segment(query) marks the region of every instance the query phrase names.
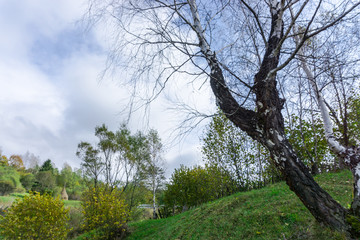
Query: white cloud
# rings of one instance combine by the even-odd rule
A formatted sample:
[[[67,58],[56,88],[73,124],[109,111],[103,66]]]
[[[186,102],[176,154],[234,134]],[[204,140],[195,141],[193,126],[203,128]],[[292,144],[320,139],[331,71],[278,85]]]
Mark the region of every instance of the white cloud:
[[[26,55],[33,42],[39,37],[56,37],[57,33],[64,29],[68,28],[74,24],[74,23],[84,11],[84,1],[63,0],[61,1],[35,0],[11,1],[3,0],[0,3],[0,30],[3,36],[0,40],[0,50],[3,58],[14,58]]]
[[[75,20],[78,20],[84,11],[81,7],[81,1],[60,1],[55,4],[51,1],[43,0],[29,1],[0,1],[0,30],[3,36],[0,40],[0,88],[2,92],[0,96],[0,130],[1,134],[0,145],[6,154],[21,154],[28,150],[44,158],[51,158],[58,162],[74,158],[74,151],[69,154],[68,148],[60,148],[67,145],[68,139],[64,138],[65,129],[71,120],[67,118],[66,113],[72,103],[67,99],[69,95],[67,90],[61,87],[62,84],[72,80],[63,65],[71,55],[63,55],[64,51],[80,52],[89,48],[79,49],[80,34],[76,35]],[[57,70],[51,73],[44,71],[44,64],[50,65]],[[62,41],[68,44],[59,47],[59,36],[63,37]],[[92,80],[97,78],[88,73],[87,77]],[[94,65],[87,64],[88,69],[94,69]],[[82,68],[84,73],[90,70]],[[76,45],[71,42],[78,41]],[[83,57],[79,54],[78,58]],[[83,62],[88,61],[84,58]]]
[[[93,33],[80,32],[74,22],[82,17],[86,5],[81,1],[65,0],[55,2],[46,0],[0,1],[0,29],[4,37],[0,38],[0,144],[5,155],[22,154],[28,151],[40,156],[42,160],[52,159],[60,168],[65,161],[79,168],[79,160],[75,155],[77,144],[83,140],[95,143],[94,127],[105,122],[114,131],[127,116],[120,114],[130,96],[130,90],[120,85],[116,78],[99,80],[99,73],[104,69],[106,57],[102,50],[106,42],[100,29]],[[208,86],[200,89],[201,82],[190,85],[183,81],[169,83],[167,91],[150,105],[151,111],[147,122],[142,111],[135,113],[131,119],[130,127],[134,133],[137,129],[145,130],[149,127],[157,129],[166,146],[171,146],[164,157],[169,161],[168,172],[182,164],[199,164],[200,159],[199,146],[199,131],[193,132],[184,140],[174,143],[171,133],[183,119],[185,115],[167,109],[174,106],[167,96],[177,96],[200,111],[211,113],[214,107],[208,107],[211,96]],[[116,77],[120,80],[127,75],[120,72]]]
[[[16,121],[13,119],[28,119],[34,126],[46,128],[55,133],[57,133],[61,127],[63,120],[63,112],[66,107],[61,95],[45,75],[28,65],[24,64],[17,65],[0,63],[0,72],[2,93],[0,96],[0,113],[2,117],[2,121],[6,120],[6,122],[11,123],[13,131],[17,131],[17,126],[13,125]],[[5,125],[4,121],[2,125]]]

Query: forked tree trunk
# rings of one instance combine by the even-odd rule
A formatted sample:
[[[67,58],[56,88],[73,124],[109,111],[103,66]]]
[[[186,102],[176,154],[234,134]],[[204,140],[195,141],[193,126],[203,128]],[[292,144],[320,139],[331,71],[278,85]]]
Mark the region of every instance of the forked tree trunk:
[[[281,40],[283,33],[283,25],[282,18],[285,1],[270,1],[272,20],[272,24],[269,38],[267,41],[267,48],[259,71],[255,76],[254,88],[253,90],[256,96],[257,111],[248,110],[239,105],[232,95],[226,84],[222,70],[215,54],[211,49],[205,38],[204,31],[201,25],[199,16],[195,0],[189,0],[189,2],[193,18],[193,25],[199,40],[199,46],[211,69],[210,78],[210,82],[212,90],[217,100],[217,104],[230,120],[254,139],[260,142],[267,147],[271,155],[272,163],[280,170],[289,186],[318,221],[337,230],[346,232],[349,236],[356,237],[360,237],[360,233],[347,222],[347,211],[317,184],[303,163],[297,156],[295,152],[285,136],[284,127],[284,121],[281,111],[283,107],[284,100],[280,98],[277,89],[276,72],[273,70],[278,67],[279,60]],[[359,192],[355,192],[354,209],[360,209],[360,201]],[[356,179],[356,183],[360,182],[360,165],[356,165],[356,169],[359,174],[355,174]],[[356,223],[359,224],[359,220],[355,219]]]

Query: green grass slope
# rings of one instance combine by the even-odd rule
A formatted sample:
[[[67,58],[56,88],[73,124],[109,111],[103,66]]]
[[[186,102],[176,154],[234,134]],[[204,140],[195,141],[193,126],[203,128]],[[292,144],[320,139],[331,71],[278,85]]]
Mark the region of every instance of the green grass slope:
[[[284,183],[278,183],[265,188],[248,192],[238,193],[231,196],[208,203],[179,215],[165,219],[136,222],[129,225],[130,234],[127,239],[226,239],[262,239],[266,240],[275,239],[325,239],[344,239],[344,236],[331,230],[321,226],[316,221],[293,192],[289,190],[288,186]],[[328,173],[317,176],[316,178],[319,184],[333,196],[336,200],[346,207],[351,203],[352,193],[352,177],[350,171],[343,171],[339,173]]]

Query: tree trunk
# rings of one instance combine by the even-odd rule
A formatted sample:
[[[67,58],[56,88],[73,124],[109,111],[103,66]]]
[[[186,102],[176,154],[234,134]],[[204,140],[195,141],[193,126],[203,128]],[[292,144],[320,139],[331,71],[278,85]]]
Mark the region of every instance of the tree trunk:
[[[157,219],[158,217],[156,211],[156,189],[154,185],[153,188],[153,219]]]
[[[315,160],[314,159],[311,167],[311,174],[314,176],[320,173],[319,170],[318,166]]]
[[[283,25],[282,18],[284,7],[281,3],[274,1],[269,2],[271,6],[272,24],[270,34],[267,44],[267,48],[259,71],[255,76],[255,85],[253,90],[256,96],[257,112],[246,109],[239,105],[232,95],[227,86],[219,63],[215,53],[211,51],[210,47],[206,40],[197,9],[195,1],[189,1],[194,23],[195,30],[198,36],[200,46],[202,53],[205,57],[211,70],[210,77],[210,82],[212,90],[217,100],[217,104],[230,120],[238,127],[247,132],[247,134],[267,147],[271,155],[272,162],[281,172],[291,190],[295,193],[316,219],[320,222],[337,230],[349,233],[354,237],[359,236],[360,232],[353,231],[347,220],[347,211],[317,184],[303,163],[297,156],[295,152],[285,136],[284,127],[284,121],[281,111],[283,107],[284,100],[280,98],[277,88],[276,71],[279,61],[281,40],[283,33]],[[354,207],[359,210],[360,202],[360,195],[354,203]],[[360,167],[359,165],[358,177],[360,180]]]

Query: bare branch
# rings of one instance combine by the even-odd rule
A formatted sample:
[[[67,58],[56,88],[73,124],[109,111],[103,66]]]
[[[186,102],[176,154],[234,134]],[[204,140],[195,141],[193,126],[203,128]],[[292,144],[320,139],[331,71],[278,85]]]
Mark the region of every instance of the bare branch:
[[[243,0],[240,1],[246,6],[246,7],[253,15],[257,24],[257,28],[258,27],[261,34],[261,36],[263,40],[265,47],[267,47],[267,42],[264,31],[262,27],[262,25],[259,19],[257,14],[254,9],[253,9]]]

